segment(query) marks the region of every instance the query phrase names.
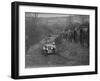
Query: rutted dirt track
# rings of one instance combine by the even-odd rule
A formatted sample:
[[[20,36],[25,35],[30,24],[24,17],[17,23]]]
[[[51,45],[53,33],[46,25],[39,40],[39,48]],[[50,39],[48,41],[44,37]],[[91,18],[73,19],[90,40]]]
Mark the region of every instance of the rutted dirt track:
[[[82,65],[88,65],[89,63],[89,53],[88,48],[84,48],[80,46],[82,45],[78,44],[77,44],[66,41],[65,43],[60,46],[59,45],[59,49],[62,51],[59,51],[59,53],[46,56],[43,55],[41,51],[41,47],[42,47],[41,43],[39,43],[30,47],[25,57],[26,60],[25,61],[26,65],[25,63],[26,68],[41,67],[56,66],[67,66]]]

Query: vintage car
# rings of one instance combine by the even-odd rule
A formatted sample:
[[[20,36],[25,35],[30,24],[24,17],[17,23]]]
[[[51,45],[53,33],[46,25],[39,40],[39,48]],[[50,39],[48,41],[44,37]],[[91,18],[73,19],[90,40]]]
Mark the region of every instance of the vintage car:
[[[43,54],[46,55],[55,54],[56,52],[56,47],[55,42],[51,42],[53,43],[48,43],[44,44],[42,50],[43,50]]]

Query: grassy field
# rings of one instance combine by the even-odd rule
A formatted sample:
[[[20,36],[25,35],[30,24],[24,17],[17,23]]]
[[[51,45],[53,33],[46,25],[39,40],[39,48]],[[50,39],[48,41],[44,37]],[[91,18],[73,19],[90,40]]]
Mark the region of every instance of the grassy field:
[[[81,47],[81,45],[79,44],[75,44],[73,41],[73,43],[66,41],[65,41],[63,45],[60,45],[58,49],[59,49],[59,52],[57,54],[47,55],[49,56],[44,56],[41,51],[41,46],[43,46],[39,43],[30,47],[26,55],[26,61],[25,59],[26,63],[25,61],[26,68],[29,67],[29,68],[36,67],[45,67],[52,66],[50,67],[55,66],[68,66],[83,65],[89,65],[89,50],[90,49]]]

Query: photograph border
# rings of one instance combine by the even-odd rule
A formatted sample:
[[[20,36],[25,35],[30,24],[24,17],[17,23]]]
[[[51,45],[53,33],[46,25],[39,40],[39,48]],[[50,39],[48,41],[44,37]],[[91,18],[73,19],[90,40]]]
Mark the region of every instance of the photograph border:
[[[16,79],[21,79],[32,78],[36,78],[51,77],[65,76],[80,75],[84,75],[93,74],[97,74],[98,72],[97,64],[98,66],[97,61],[98,60],[97,57],[98,57],[97,54],[98,49],[97,46],[97,41],[98,43],[97,38],[97,29],[98,31],[97,26],[98,22],[97,20],[98,10],[96,6],[87,6],[75,5],[71,5],[57,4],[41,3],[21,2],[12,2],[11,7],[11,23],[12,27],[11,30],[11,78]],[[51,74],[36,75],[32,75],[20,76],[19,73],[19,7],[20,5],[29,6],[35,6],[50,7],[65,8],[81,9],[84,9],[95,10],[95,71],[82,72],[68,73]]]

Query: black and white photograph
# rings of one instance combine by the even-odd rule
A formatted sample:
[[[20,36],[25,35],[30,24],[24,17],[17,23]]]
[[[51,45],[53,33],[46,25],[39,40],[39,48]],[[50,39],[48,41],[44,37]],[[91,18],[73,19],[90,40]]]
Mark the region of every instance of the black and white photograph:
[[[66,14],[59,14],[53,13],[55,14],[49,13],[39,13],[29,12],[25,12],[25,68],[43,67],[51,67],[68,66],[74,66],[89,65],[89,27],[90,23],[89,19],[89,15],[84,15]]]
[[[97,7],[91,6],[72,5],[52,4],[45,3],[17,2],[13,2],[12,5],[12,50],[11,63],[12,67],[11,72],[11,77],[15,79],[34,78],[51,77],[62,76],[83,75],[93,74],[97,74]]]

